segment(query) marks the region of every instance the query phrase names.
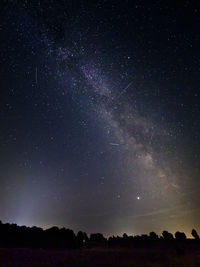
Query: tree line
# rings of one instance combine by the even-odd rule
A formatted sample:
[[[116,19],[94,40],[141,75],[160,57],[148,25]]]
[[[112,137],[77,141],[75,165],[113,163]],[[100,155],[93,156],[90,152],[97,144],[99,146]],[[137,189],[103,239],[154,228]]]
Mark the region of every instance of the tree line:
[[[130,246],[138,247],[147,246],[161,242],[184,242],[187,238],[185,233],[177,231],[174,235],[167,231],[163,231],[161,236],[159,236],[154,232],[150,232],[148,236],[146,234],[134,236],[128,236],[126,233],[122,236],[114,236],[106,238],[100,233],[93,233],[88,236],[85,232],[79,231],[76,235],[73,230],[64,228],[59,228],[55,226],[45,230],[39,227],[33,226],[34,227],[20,226],[16,224],[11,224],[7,223],[3,224],[0,220],[0,247],[20,247],[43,248],[79,248],[86,247],[88,248],[97,246],[106,247],[132,247]],[[194,228],[191,233],[196,241],[194,242],[199,242],[199,236],[196,230]]]

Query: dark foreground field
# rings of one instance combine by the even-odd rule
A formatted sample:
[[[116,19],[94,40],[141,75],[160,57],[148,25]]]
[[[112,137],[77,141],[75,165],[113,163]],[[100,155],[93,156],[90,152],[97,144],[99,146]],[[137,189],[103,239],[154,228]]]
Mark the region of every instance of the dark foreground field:
[[[97,248],[93,249],[67,250],[31,249],[0,249],[0,267],[40,267],[48,267],[52,266],[59,267],[69,266],[76,267],[81,267],[88,266],[92,267],[115,266],[124,266],[128,267],[135,266],[139,267],[146,266],[178,266],[183,267],[196,266],[200,266],[200,250],[194,248],[187,251],[185,249],[175,248],[137,248],[127,249],[123,248],[117,249],[104,249]]]

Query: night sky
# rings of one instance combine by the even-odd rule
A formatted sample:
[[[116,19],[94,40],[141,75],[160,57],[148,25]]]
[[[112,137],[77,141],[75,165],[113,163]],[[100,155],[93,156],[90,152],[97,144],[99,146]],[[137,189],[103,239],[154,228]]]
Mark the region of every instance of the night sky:
[[[137,234],[148,233],[153,230],[159,234],[164,229],[173,232],[180,230],[189,235],[193,228],[200,230],[200,108],[200,29],[200,8],[199,1],[133,1],[129,0],[119,1],[102,0],[96,1],[33,0],[27,1],[8,0],[0,2],[0,78],[0,221],[30,226],[35,225],[45,228],[55,225],[88,232],[101,232],[106,235]]]

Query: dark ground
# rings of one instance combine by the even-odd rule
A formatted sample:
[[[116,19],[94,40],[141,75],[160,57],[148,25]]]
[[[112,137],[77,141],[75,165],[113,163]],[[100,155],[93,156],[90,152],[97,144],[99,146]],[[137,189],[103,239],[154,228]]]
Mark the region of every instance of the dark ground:
[[[61,250],[39,249],[12,249],[0,248],[0,267],[50,267],[62,267],[66,266],[79,267],[90,266],[88,267],[117,266],[123,266],[128,267],[135,266],[139,267],[146,266],[178,266],[183,267],[200,266],[200,248],[191,247],[187,249],[178,247],[170,247],[166,248],[160,247],[156,247],[152,248],[117,248],[113,249],[107,248],[106,249],[100,248],[73,250]]]

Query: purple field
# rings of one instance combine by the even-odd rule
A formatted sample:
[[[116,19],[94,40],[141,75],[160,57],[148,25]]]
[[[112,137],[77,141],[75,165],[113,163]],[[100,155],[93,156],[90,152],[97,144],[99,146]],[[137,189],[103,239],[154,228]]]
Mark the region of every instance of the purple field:
[[[151,248],[147,249],[143,248],[122,249],[91,249],[69,250],[58,250],[36,249],[6,249],[2,248],[0,251],[0,267],[48,267],[52,266],[59,267],[69,266],[76,267],[82,267],[87,266],[92,267],[115,266],[136,267],[149,266],[153,267],[158,266],[179,266],[183,267],[200,266],[200,248],[185,250],[181,256],[175,249],[171,248],[164,249],[162,248]]]

